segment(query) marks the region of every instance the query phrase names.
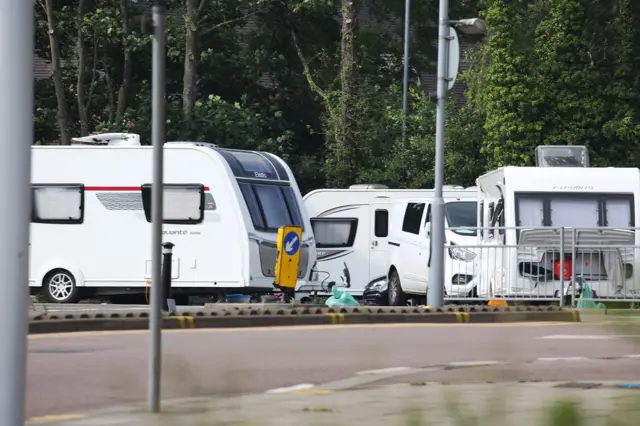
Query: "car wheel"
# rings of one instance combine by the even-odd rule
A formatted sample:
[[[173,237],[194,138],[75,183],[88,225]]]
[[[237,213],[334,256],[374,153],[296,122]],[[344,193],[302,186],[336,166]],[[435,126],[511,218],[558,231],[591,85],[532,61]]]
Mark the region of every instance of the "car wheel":
[[[77,290],[75,279],[72,274],[65,270],[53,270],[45,278],[43,284],[43,290],[46,300],[51,303],[73,303],[77,301],[78,297],[78,288]]]
[[[397,271],[393,271],[390,276],[388,292],[389,306],[406,306],[407,302],[407,296],[402,289],[399,277]]]

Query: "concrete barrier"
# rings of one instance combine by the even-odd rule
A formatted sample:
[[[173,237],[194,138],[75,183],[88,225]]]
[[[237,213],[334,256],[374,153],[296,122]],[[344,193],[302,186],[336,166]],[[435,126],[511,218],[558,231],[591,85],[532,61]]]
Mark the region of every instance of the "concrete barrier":
[[[382,324],[405,323],[496,323],[519,322],[573,322],[580,321],[580,314],[575,310],[569,310],[552,307],[497,308],[483,307],[453,307],[434,310],[418,307],[382,308],[375,307],[331,308],[322,307],[312,308],[252,308],[224,310],[199,310],[174,316],[163,316],[163,329],[218,328],[284,326],[338,324]],[[29,333],[34,334],[108,330],[136,330],[149,329],[148,312],[131,312],[125,313],[113,312],[109,314],[96,313],[68,313],[61,315],[46,315],[31,319]]]

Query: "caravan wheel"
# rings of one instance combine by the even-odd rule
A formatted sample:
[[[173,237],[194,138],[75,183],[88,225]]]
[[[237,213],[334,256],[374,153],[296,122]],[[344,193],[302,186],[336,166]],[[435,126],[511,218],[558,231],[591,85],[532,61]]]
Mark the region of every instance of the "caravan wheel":
[[[388,298],[390,306],[406,306],[408,300],[407,296],[402,289],[398,273],[395,270],[390,274],[390,278],[388,288]]]
[[[59,269],[50,272],[43,281],[43,293],[48,302],[53,303],[73,303],[77,301],[78,290],[75,283],[75,279],[72,274],[65,270]]]

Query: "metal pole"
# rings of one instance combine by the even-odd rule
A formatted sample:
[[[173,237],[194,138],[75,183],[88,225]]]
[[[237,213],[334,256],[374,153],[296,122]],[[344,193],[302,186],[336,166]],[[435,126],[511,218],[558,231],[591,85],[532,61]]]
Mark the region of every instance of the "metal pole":
[[[406,140],[406,119],[408,112],[408,84],[409,62],[409,51],[410,29],[410,12],[411,0],[405,0],[405,12],[404,45],[404,65],[403,88],[403,102],[402,106],[403,110],[402,131],[402,138],[404,144]]]
[[[431,255],[432,262],[430,272],[427,303],[430,307],[442,307],[444,303],[443,289],[444,285],[444,256],[445,234],[445,207],[443,197],[444,165],[444,148],[445,110],[448,87],[448,78],[447,74],[448,66],[449,38],[448,0],[440,0],[439,7],[439,33],[437,79],[437,106],[435,152],[435,192],[432,207],[432,244],[433,250]]]
[[[160,396],[162,349],[161,340],[162,304],[162,283],[161,279],[162,239],[163,185],[163,147],[165,140],[165,17],[164,7],[154,6],[152,10],[154,31],[152,55],[152,128],[153,162],[152,205],[152,240],[151,244],[152,254],[152,273],[151,296],[149,376],[148,400],[149,410],[155,413],[160,412]]]
[[[565,270],[565,264],[564,260],[565,256],[565,228],[561,226],[560,231],[560,262],[561,260],[560,267],[560,293],[559,306],[562,307],[564,303],[564,296],[563,296],[565,280],[564,278]]]
[[[31,147],[33,140],[33,86],[34,14],[33,3],[25,0],[2,0],[0,4],[0,56],[6,60],[0,71],[0,129],[2,136],[0,143],[0,194],[0,246],[0,269],[3,275],[3,319],[0,323],[0,335],[3,341],[0,347],[0,415],[3,426],[23,426],[25,421],[25,390],[29,293],[28,288],[29,234],[31,202]]]

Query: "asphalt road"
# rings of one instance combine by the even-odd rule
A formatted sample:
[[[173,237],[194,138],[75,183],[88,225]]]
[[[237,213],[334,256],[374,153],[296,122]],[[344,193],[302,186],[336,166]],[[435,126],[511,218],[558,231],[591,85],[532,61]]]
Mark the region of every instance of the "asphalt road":
[[[315,326],[311,327],[213,330],[182,330],[163,333],[164,358],[163,397],[170,398],[266,391],[301,384],[321,385],[357,376],[368,370],[391,369],[390,372],[406,369],[411,374],[380,375],[378,380],[389,382],[403,380],[448,381],[465,380],[568,380],[611,379],[640,380],[640,374],[640,331],[619,330],[591,324],[479,324],[372,326]],[[146,400],[148,335],[144,332],[102,333],[31,336],[29,342],[27,396],[27,417],[73,413]],[[488,362],[488,366],[471,366],[473,362]]]

